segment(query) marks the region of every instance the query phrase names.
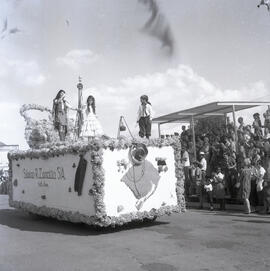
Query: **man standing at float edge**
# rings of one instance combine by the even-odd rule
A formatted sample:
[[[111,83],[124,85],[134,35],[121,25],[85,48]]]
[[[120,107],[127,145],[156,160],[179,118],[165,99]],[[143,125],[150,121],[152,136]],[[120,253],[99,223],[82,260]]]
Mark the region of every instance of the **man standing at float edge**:
[[[152,106],[151,103],[150,103],[147,95],[142,95],[140,98],[141,104],[139,107],[138,113],[137,122],[139,125],[139,136],[143,138],[145,135],[148,140],[151,135],[151,129],[153,114]]]

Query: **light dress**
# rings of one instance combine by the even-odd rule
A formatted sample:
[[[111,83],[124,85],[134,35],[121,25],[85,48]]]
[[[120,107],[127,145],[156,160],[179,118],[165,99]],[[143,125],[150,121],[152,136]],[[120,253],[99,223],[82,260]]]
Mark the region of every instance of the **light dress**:
[[[103,130],[100,123],[97,118],[97,117],[93,111],[92,107],[90,105],[90,111],[86,108],[83,113],[83,122],[81,134],[82,137],[91,137],[100,136],[104,134]]]

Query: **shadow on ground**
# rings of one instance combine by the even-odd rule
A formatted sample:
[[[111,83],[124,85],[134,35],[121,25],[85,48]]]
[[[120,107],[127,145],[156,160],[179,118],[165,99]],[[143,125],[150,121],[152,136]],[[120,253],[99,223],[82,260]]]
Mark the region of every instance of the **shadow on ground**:
[[[144,221],[132,222],[127,224],[123,226],[111,227],[106,227],[106,228],[90,226],[82,223],[74,223],[63,221],[59,221],[55,219],[35,215],[31,215],[25,212],[19,210],[13,209],[0,209],[0,224],[23,231],[39,232],[58,233],[70,235],[86,236],[106,234],[114,233],[120,231],[125,231],[129,230],[155,226],[160,225],[164,225],[169,224],[169,222],[159,221]]]

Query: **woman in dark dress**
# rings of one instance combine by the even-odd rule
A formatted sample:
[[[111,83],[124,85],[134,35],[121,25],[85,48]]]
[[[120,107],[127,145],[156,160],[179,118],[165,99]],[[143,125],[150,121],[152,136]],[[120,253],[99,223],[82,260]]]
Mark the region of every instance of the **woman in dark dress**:
[[[54,128],[58,131],[60,140],[64,141],[66,137],[68,129],[68,115],[67,117],[68,112],[68,108],[70,108],[69,104],[68,103],[65,99],[65,91],[60,89],[53,101],[53,109],[52,111]]]

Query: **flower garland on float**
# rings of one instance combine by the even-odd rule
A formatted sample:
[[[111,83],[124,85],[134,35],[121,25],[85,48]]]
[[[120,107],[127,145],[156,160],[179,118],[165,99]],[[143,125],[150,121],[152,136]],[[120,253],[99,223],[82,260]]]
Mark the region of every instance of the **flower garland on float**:
[[[90,150],[91,154],[91,162],[92,166],[94,183],[89,192],[95,199],[95,204],[96,214],[94,220],[92,217],[90,220],[82,215],[76,213],[76,217],[80,216],[86,223],[98,225],[103,227],[110,226],[122,225],[134,220],[152,220],[160,216],[165,214],[169,215],[173,212],[181,212],[185,211],[184,186],[183,166],[181,162],[181,157],[180,152],[181,148],[179,140],[171,138],[161,139],[154,139],[146,140],[140,139],[132,140],[123,137],[119,139],[107,138],[97,138],[88,143],[81,141],[75,143],[73,142],[57,142],[50,144],[45,144],[39,149],[33,149],[25,151],[12,151],[8,156],[10,161],[13,159],[17,160],[26,158],[35,159],[45,159],[70,153],[77,154],[83,154]],[[122,215],[118,217],[112,217],[106,216],[104,201],[104,185],[105,179],[104,174],[104,170],[102,166],[103,161],[102,154],[104,149],[110,149],[111,151],[130,148],[134,144],[138,144],[140,143],[155,147],[172,146],[174,149],[175,161],[176,168],[175,175],[177,179],[176,189],[178,201],[178,206],[164,206],[157,210],[153,209],[149,212],[136,212]],[[35,210],[35,211],[47,216],[62,217],[66,217],[66,220],[74,221],[74,214],[67,214],[62,211],[51,208],[47,208],[46,210]],[[30,208],[37,208],[33,206]]]
[[[24,104],[20,109],[20,114],[24,119],[26,123],[25,132],[25,138],[29,146],[32,148],[38,149],[41,145],[47,143],[45,142],[50,142],[57,141],[57,134],[54,129],[52,119],[51,117],[52,111],[47,107],[35,104],[27,104],[29,105]],[[46,119],[36,120],[30,117],[28,113],[31,110],[35,110],[48,113],[48,120]]]
[[[101,226],[111,226],[122,225],[133,220],[141,220],[145,219],[152,220],[164,214],[170,214],[173,212],[181,212],[185,211],[184,186],[184,178],[180,152],[181,148],[179,140],[175,138],[160,138],[147,140],[143,139],[129,139],[125,137],[121,137],[118,139],[110,138],[105,136],[94,139],[90,142],[86,143],[80,139],[75,142],[69,138],[64,142],[60,142],[57,134],[54,129],[51,117],[51,110],[46,107],[34,104],[30,104],[21,106],[20,113],[26,122],[25,137],[31,149],[26,151],[13,151],[8,154],[9,161],[28,158],[33,159],[47,159],[51,157],[64,155],[69,153],[76,154],[84,154],[89,151],[91,152],[91,162],[92,166],[94,183],[89,192],[95,199],[95,205],[96,213],[95,218],[88,218],[81,214],[66,212],[52,208],[47,208],[39,209],[35,206],[30,206],[34,213],[39,213],[46,216],[52,216],[60,219],[65,217],[65,220],[76,221],[80,217],[79,221],[83,221],[88,224],[93,224]],[[106,216],[104,201],[104,185],[105,179],[104,174],[104,170],[102,166],[103,161],[102,154],[104,149],[116,150],[127,149],[134,145],[142,143],[153,147],[173,146],[174,150],[176,170],[175,173],[177,180],[176,189],[178,201],[178,206],[164,206],[157,210],[153,209],[149,212],[136,212],[122,215],[119,217],[110,217]],[[38,121],[31,118],[26,112],[30,110],[36,110],[49,113],[49,120],[42,120]],[[26,203],[19,202],[17,203],[22,209]],[[30,210],[28,205],[26,209]],[[10,186],[12,190],[12,183]]]

